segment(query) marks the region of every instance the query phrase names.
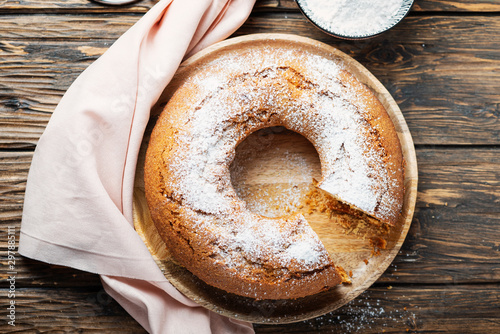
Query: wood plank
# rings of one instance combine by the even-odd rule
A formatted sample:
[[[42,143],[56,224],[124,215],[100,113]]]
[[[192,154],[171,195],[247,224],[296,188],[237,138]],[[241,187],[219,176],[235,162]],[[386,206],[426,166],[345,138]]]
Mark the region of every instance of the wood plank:
[[[401,38],[408,43],[425,43],[430,41],[444,43],[441,47],[452,45],[459,46],[465,42],[476,42],[477,37],[478,47],[488,41],[488,37],[497,38],[494,33],[498,27],[498,23],[494,16],[486,15],[459,16],[455,15],[439,16],[431,15],[407,17],[399,25],[380,36],[364,40],[352,41],[344,41],[330,36],[317,29],[299,12],[281,12],[267,11],[265,12],[258,12],[249,17],[237,34],[248,34],[260,32],[276,32],[279,28],[283,33],[314,34],[313,38],[329,41],[340,41],[360,47],[372,44],[372,41],[381,41],[387,39],[401,41]],[[55,39],[73,39],[82,40],[107,39],[114,40],[120,36],[133,24],[139,20],[141,16],[127,15],[122,15],[114,12],[108,15],[59,15],[55,14],[39,15],[19,14],[14,16],[6,14],[2,17],[2,25],[0,31],[1,40],[40,39],[46,40]],[[409,34],[412,39],[417,35],[419,40],[413,41],[405,36],[401,36],[402,32]],[[490,48],[499,49],[494,43],[490,43]],[[465,30],[468,34],[459,33]]]
[[[442,286],[417,287],[397,286],[374,286],[347,305],[327,315],[295,324],[270,326],[266,325],[255,325],[256,333],[310,333],[314,332],[329,333],[393,333],[418,332],[483,333],[491,333],[498,329],[500,324],[500,317],[497,311],[499,304],[499,294],[498,285],[484,286],[480,287],[465,285],[446,285]]]
[[[31,152],[2,152],[0,155],[0,222],[2,241],[7,242],[6,233],[7,226],[18,226],[21,218],[24,196],[29,166],[33,153]]]
[[[382,277],[380,281],[400,281],[418,283],[437,281],[451,283],[470,279],[474,281],[478,274],[486,282],[498,282],[500,270],[500,216],[500,171],[497,166],[500,160],[497,149],[470,149],[466,150],[452,149],[427,148],[417,150],[417,159],[419,163],[419,189],[416,214],[401,253]],[[490,268],[485,272],[478,268],[485,266]]]
[[[129,28],[140,19],[140,16],[128,15],[121,15],[117,12],[109,15],[59,15],[55,14],[37,15],[22,14],[13,16],[11,15],[4,15],[2,24],[0,28],[1,41],[19,41],[27,39],[42,42],[50,40],[56,40],[60,44],[75,40],[84,41],[100,40],[104,39],[110,44],[119,37]],[[9,44],[4,42],[2,49],[3,51],[30,57],[36,51],[36,44],[29,47],[32,49],[9,48]],[[75,56],[74,51],[65,56],[66,59]]]
[[[456,213],[454,209],[446,210],[439,209],[433,210],[417,209],[415,218],[405,242],[399,254],[378,282],[400,282],[417,284],[441,282],[446,283],[480,281],[484,283],[500,281],[500,260],[498,239],[500,235],[498,227],[500,223],[499,213],[485,214],[468,214]]]
[[[497,145],[500,141],[499,110],[500,88],[500,73],[494,69],[500,67],[500,60],[496,55],[500,46],[500,22],[493,17],[412,17],[393,31],[371,40],[354,42],[339,41],[320,32],[298,15],[290,16],[286,22],[281,15],[274,15],[252,18],[234,35],[240,35],[253,32],[283,32],[296,31],[334,46],[355,58],[368,68],[389,90],[401,107],[411,131],[416,144]],[[0,42],[1,49],[0,100],[0,147],[34,147],[53,110],[66,89],[81,72],[114,42],[109,37],[116,38],[134,22],[133,18],[110,17],[102,18],[70,17],[46,16],[19,30],[7,24],[6,28],[0,28],[0,36],[6,36]],[[29,26],[42,26],[49,21],[47,35],[51,37],[46,41],[30,40],[27,36],[39,36],[43,31]],[[87,36],[92,40],[76,41],[79,36]],[[18,34],[23,38],[16,40],[14,34]],[[22,21],[34,18],[28,15]],[[60,40],[66,40],[63,47]]]
[[[106,12],[143,13],[153,6],[159,0],[143,0],[131,5],[125,6],[106,6],[87,0],[57,0],[53,1],[35,0],[26,0],[22,1],[12,0],[5,0],[0,8],[0,13],[16,11],[31,11],[42,12],[67,11],[91,12],[95,13]],[[500,11],[500,5],[497,1],[485,0],[452,0],[448,1],[438,0],[419,0],[414,3],[412,10],[417,12],[422,11],[465,12],[496,12]],[[256,0],[254,11],[265,10],[278,10],[282,11],[291,10],[299,10],[294,0]]]
[[[500,4],[498,1],[484,0],[474,1],[476,0],[449,0],[451,1],[443,0],[416,0],[412,8],[413,11],[432,11],[455,12],[498,12],[500,9]]]
[[[15,255],[15,266],[16,280],[20,286],[25,288],[46,287],[61,287],[59,288],[69,287],[90,288],[101,287],[102,284],[98,275],[71,268],[61,266],[53,265],[23,257],[16,253]],[[12,271],[8,270],[9,264],[5,257],[1,257],[0,264],[3,269],[0,273],[0,281],[5,282],[10,276]],[[0,252],[7,254],[6,249],[2,247]],[[1,233],[0,236],[5,240],[4,233]]]
[[[498,227],[500,223],[500,171],[497,167],[500,163],[500,149],[477,148],[473,149],[438,148],[417,149],[417,159],[419,163],[419,192],[417,198],[417,206],[411,228],[400,253],[378,282],[392,283],[432,284],[441,283],[500,283],[500,231]],[[0,152],[0,245],[0,252],[5,252],[7,248],[7,226],[11,226],[19,231],[26,178],[33,152]],[[48,286],[71,286],[76,283],[94,285],[96,281],[85,274],[72,269],[67,270],[19,257],[17,264],[18,278],[25,285]],[[4,278],[8,275],[7,265],[2,265],[0,269],[0,277]],[[84,281],[88,279],[92,280],[88,284]]]
[[[89,0],[58,0],[54,1],[34,0],[24,0],[20,1],[16,0],[4,0],[0,9],[0,13],[14,13],[12,12],[26,13],[26,12],[39,14],[58,13],[91,13],[95,14],[112,12],[115,13],[139,13],[143,14],[159,1],[157,0],[143,0],[139,2],[124,6],[109,6]]]
[[[102,287],[94,289],[31,289],[24,287],[16,281],[14,294],[15,298],[8,299],[8,292],[5,288],[1,290],[1,305],[10,305],[10,301],[15,301],[15,327],[9,325],[7,316],[9,311],[3,306],[0,315],[3,320],[0,324],[0,332],[5,333],[9,332],[38,333],[42,332],[61,333],[79,333],[83,332],[106,333],[145,333],[144,329],[117,303],[104,291]]]
[[[412,9],[413,12],[438,11],[447,12],[496,12],[500,11],[500,4],[498,1],[484,0],[446,0],[419,0],[414,2]],[[257,0],[256,5],[256,9],[268,9],[291,10],[299,8],[294,0]]]
[[[316,332],[365,333],[441,332],[462,333],[493,333],[500,325],[500,317],[498,311],[500,302],[498,285],[487,285],[483,286],[450,284],[444,285],[421,287],[380,285],[374,286],[347,305],[329,314],[303,322],[281,325],[254,325],[256,333],[312,333]],[[101,289],[38,289],[20,288],[16,285],[15,299],[16,313],[15,331],[30,332],[64,332],[133,333],[144,333],[143,329],[113,300]],[[0,292],[0,303],[8,306],[7,290],[3,288]],[[0,325],[0,331],[6,332],[13,329],[4,320]],[[263,309],[262,314],[267,315],[272,314],[272,310]],[[5,319],[7,310],[2,308],[0,316]]]
[[[498,166],[500,158],[497,148],[472,148],[464,150],[456,148],[435,148],[431,147],[418,150],[419,176],[419,197],[417,206],[421,208],[427,208],[445,213],[455,210],[462,213],[481,213],[485,214],[498,213],[500,209],[498,205],[500,198],[500,170]]]

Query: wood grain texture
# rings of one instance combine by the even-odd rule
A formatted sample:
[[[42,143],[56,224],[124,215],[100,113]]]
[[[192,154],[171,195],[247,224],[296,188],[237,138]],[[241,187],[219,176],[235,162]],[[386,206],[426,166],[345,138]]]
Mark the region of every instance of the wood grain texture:
[[[57,11],[61,12],[76,11],[94,13],[112,12],[131,13],[144,13],[155,4],[159,1],[157,0],[144,0],[127,6],[119,7],[113,7],[107,6],[87,0],[58,0],[54,1],[34,0],[25,0],[21,1],[11,0],[4,0],[0,2],[0,12],[24,11],[51,12]],[[495,12],[500,11],[500,5],[497,1],[485,0],[480,0],[476,1],[472,0],[452,0],[448,1],[432,0],[415,0],[412,10],[417,12],[422,11],[465,12]],[[256,0],[254,11],[265,10],[277,10],[282,11],[299,10],[294,0]]]
[[[500,200],[500,153],[499,149],[478,148],[469,150],[463,148],[417,148],[417,160],[419,164],[419,189],[414,219],[406,240],[398,256],[378,282],[425,284],[478,282],[489,283],[500,282],[500,211],[498,204]],[[0,225],[19,228],[27,175],[33,152],[0,152]],[[18,280],[37,286],[71,286],[74,281],[73,274],[77,279],[83,275],[77,271],[59,269],[33,261],[20,259]],[[0,233],[0,251],[4,252],[6,248],[5,228]],[[0,277],[6,278],[7,267],[0,265]],[[57,276],[50,276],[53,269],[57,272]],[[85,274],[80,281],[87,280]]]
[[[400,106],[417,145],[417,158],[419,165],[419,194],[414,219],[404,245],[392,264],[373,286],[355,300],[331,314],[295,324],[275,326],[256,325],[256,333],[372,333],[439,332],[462,333],[496,333],[499,327],[500,251],[499,118],[500,67],[499,0],[416,0],[409,16],[394,29],[374,39],[352,42],[334,39],[313,28],[300,13],[294,0],[257,0],[251,17],[235,34],[282,32],[311,37],[336,47],[360,61],[384,84]],[[19,230],[27,175],[34,148],[56,105],[73,80],[151,7],[157,0],[146,0],[124,7],[105,6],[86,0],[0,0],[0,176],[0,306],[7,305],[7,226]],[[30,333],[48,332],[141,333],[145,330],[102,291],[98,276],[73,269],[55,266],[19,257],[16,261],[17,278],[17,332]],[[0,332],[12,332],[13,328],[1,321]],[[6,309],[2,306],[0,316],[4,320]]]
[[[352,56],[370,70],[386,87],[400,106],[417,145],[497,145],[500,141],[500,104],[500,73],[494,69],[500,68],[500,58],[491,56],[500,48],[500,22],[493,17],[410,17],[402,24],[386,34],[371,40],[353,42],[341,41],[325,35],[313,28],[299,14],[290,16],[283,22],[283,14],[273,12],[269,15],[251,17],[235,36],[256,32],[294,32],[314,38],[331,45]],[[53,16],[36,17],[34,24],[21,24],[17,27],[7,23],[0,28],[0,67],[0,102],[0,146],[33,147],[41,134],[53,110],[65,91],[77,76],[111,45],[113,41],[135,21],[134,17],[77,18]],[[27,15],[7,22],[26,21],[32,17]],[[39,36],[46,33],[44,40],[31,39],[26,36]],[[59,40],[65,40],[64,47]]]
[[[495,285],[475,286],[452,284],[424,287],[381,285],[375,286],[350,303],[332,313],[310,320],[287,325],[255,325],[256,333],[405,333],[447,332],[452,333],[494,333],[500,324],[500,319],[497,311],[500,306],[498,290]],[[61,289],[21,289],[16,296],[16,331],[24,333],[60,333],[64,332],[103,333],[146,333],[143,329],[113,300],[101,289]],[[0,322],[0,331],[7,333],[13,329],[4,322]],[[8,301],[4,292],[0,290],[0,304],[5,306]],[[261,309],[262,314],[272,314],[273,309]],[[5,318],[7,312],[2,307],[0,317]]]
[[[500,2],[493,0],[481,0],[477,1],[473,0],[452,0],[448,1],[434,0],[415,0],[412,10],[425,12],[426,11],[460,12],[498,12],[500,9]]]
[[[408,332],[413,333],[445,332],[450,333],[494,333],[500,324],[500,318],[496,309],[499,302],[499,293],[495,285],[481,287],[456,285],[432,286],[418,288],[414,287],[385,285],[373,287],[347,305],[333,312],[322,317],[288,326],[274,326],[256,325],[256,333],[404,333]],[[428,301],[434,299],[434,304]]]
[[[116,13],[137,13],[144,14],[159,0],[143,0],[139,2],[124,6],[109,6],[89,0],[58,0],[54,1],[34,0],[23,0],[19,1],[15,0],[0,0],[0,13],[11,13],[15,12],[24,13],[28,12],[29,13],[44,14],[51,13],[77,13],[96,14],[113,12]]]
[[[15,301],[16,312],[15,327],[11,326],[5,321],[0,322],[0,332],[5,333],[15,332],[20,333],[145,333],[144,329],[132,318],[127,314],[123,308],[110,297],[102,288],[92,289],[24,289],[17,285]],[[0,305],[8,305],[10,301],[7,297],[5,290],[0,290]],[[7,319],[8,312],[3,306],[0,312],[2,320]]]

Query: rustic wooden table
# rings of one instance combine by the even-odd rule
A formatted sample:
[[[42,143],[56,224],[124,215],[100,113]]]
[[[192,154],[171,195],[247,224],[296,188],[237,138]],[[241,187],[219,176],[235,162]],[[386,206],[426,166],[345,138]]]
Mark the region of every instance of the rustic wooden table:
[[[293,0],[258,0],[251,16],[235,35],[268,32],[292,33],[313,38],[331,45],[352,56],[371,71],[386,87],[398,103],[413,135],[419,167],[419,189],[415,214],[410,231],[400,252],[390,267],[373,286],[353,301],[332,313],[307,321],[284,325],[255,325],[257,333],[393,333],[417,332],[500,333],[500,166],[500,0],[416,0],[410,15],[396,28],[375,38],[362,41],[345,41],[328,36],[311,25],[302,15]],[[16,316],[15,327],[8,325],[10,282],[7,252],[9,237],[18,237],[27,175],[35,146],[60,98],[74,79],[157,1],[142,1],[126,7],[108,7],[84,0],[0,0],[0,250],[1,254],[0,283],[0,331],[26,333],[86,332],[107,333],[141,333],[145,330],[105,293],[97,275],[34,261],[15,254],[15,284]]]

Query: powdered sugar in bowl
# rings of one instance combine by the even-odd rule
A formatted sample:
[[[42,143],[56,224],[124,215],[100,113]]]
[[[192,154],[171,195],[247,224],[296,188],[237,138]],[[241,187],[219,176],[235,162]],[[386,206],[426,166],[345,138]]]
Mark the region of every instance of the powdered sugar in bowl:
[[[296,0],[299,7],[305,16],[316,26],[327,33],[340,38],[349,39],[359,39],[372,37],[388,30],[393,27],[405,17],[413,4],[413,0]]]

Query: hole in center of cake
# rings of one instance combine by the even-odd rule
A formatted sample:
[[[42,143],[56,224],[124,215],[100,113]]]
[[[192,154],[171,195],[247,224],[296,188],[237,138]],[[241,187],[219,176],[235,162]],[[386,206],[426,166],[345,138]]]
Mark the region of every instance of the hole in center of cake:
[[[271,127],[254,132],[238,145],[234,161],[230,166],[231,182],[236,192],[241,199],[246,202],[248,209],[253,212],[271,218],[286,215],[300,210],[306,195],[311,189],[313,179],[321,180],[321,168],[319,156],[314,147],[306,138],[299,134],[281,127]]]

